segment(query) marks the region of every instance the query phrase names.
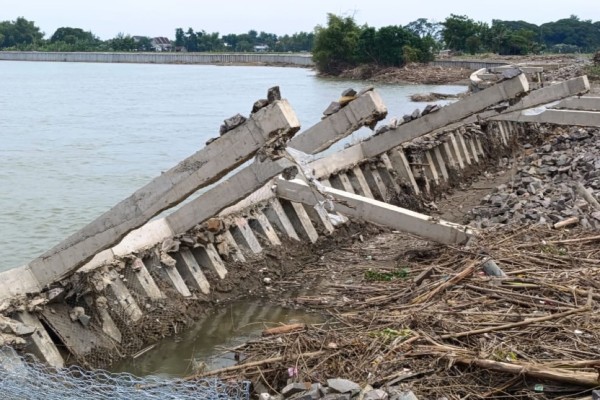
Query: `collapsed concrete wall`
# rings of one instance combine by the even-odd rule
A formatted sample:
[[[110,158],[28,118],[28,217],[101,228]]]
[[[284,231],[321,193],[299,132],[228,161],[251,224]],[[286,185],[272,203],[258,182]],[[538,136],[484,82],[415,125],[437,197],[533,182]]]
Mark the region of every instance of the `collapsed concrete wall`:
[[[485,109],[524,93],[526,83],[520,78],[506,82],[487,96],[485,91],[475,94],[464,109],[457,103],[439,117],[427,115],[391,129],[364,142],[321,159],[300,164],[294,157],[265,158],[251,164],[169,217],[149,223],[128,235],[120,244],[96,255],[93,261],[61,281],[55,281],[39,295],[35,290],[25,302],[9,296],[0,306],[0,310],[23,323],[17,331],[35,332],[22,341],[17,333],[3,338],[27,345],[49,364],[60,366],[68,354],[83,365],[104,366],[111,363],[115,357],[133,355],[146,344],[180,329],[187,313],[235,291],[231,284],[237,279],[248,279],[242,263],[260,256],[264,249],[292,242],[313,243],[338,231],[348,219],[362,219],[389,226],[446,243],[464,243],[472,230],[385,204],[398,199],[425,198],[470,169],[476,169],[515,144],[516,137],[525,127],[517,122],[502,122],[502,129],[487,129],[485,124],[464,124],[472,114],[499,113]],[[362,126],[383,118],[385,109],[375,92],[366,92],[308,130],[315,139],[302,141],[305,152],[317,152]],[[289,179],[295,176],[295,169],[306,172],[308,184],[279,177],[271,179],[281,173]],[[325,201],[334,202],[333,210],[320,205]],[[224,208],[247,196],[245,200],[228,209]],[[552,94],[557,100],[565,93]]]

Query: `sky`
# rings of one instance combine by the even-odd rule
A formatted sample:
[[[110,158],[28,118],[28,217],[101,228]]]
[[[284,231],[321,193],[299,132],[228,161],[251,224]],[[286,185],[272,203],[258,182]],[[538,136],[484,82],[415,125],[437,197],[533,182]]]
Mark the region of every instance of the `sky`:
[[[194,0],[95,0],[3,0],[0,9],[0,21],[13,20],[21,16],[34,21],[48,37],[59,27],[75,27],[92,32],[102,39],[112,38],[121,33],[133,35],[174,37],[175,28],[192,28],[196,31],[218,32],[222,34],[247,32],[252,29],[280,35],[313,30],[317,24],[325,25],[327,13],[354,17],[357,23],[377,27],[389,25],[404,25],[419,18],[425,18],[441,22],[451,14],[466,15],[475,20],[491,23],[491,19],[518,20],[539,24],[575,15],[584,20],[600,21],[600,7],[596,0],[575,0],[546,2],[515,0],[488,1],[474,0],[431,0],[417,1],[371,0],[274,0],[251,1],[247,0],[206,1]]]

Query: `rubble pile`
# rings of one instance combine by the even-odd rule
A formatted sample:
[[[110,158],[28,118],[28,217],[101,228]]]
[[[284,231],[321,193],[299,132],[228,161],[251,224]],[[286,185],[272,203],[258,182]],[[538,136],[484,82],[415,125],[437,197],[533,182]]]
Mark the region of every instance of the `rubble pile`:
[[[599,129],[571,127],[567,129],[557,128],[555,136],[543,146],[535,148],[530,144],[524,144],[526,155],[517,162],[515,175],[510,182],[496,187],[495,192],[484,197],[481,206],[471,211],[473,220],[471,224],[481,229],[500,224],[535,224],[559,227],[567,225],[572,226],[578,224],[587,229],[600,229],[600,206],[597,201],[600,196],[600,133]],[[509,160],[505,157],[502,162],[508,167]]]

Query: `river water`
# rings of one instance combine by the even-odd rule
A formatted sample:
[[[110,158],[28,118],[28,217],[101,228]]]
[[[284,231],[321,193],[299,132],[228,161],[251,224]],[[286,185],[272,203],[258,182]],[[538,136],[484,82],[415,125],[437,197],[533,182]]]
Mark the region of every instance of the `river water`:
[[[369,84],[363,82],[322,79],[309,69],[245,66],[169,65],[0,62],[0,271],[23,265],[85,225],[161,173],[201,148],[208,139],[217,136],[222,120],[237,113],[248,115],[254,100],[265,97],[268,87],[279,85],[283,96],[289,100],[305,129],[319,121],[323,110],[349,86],[358,89]],[[464,86],[378,85],[377,88],[388,108],[390,117],[401,116],[425,105],[410,103],[410,94],[434,91],[453,94],[466,90]]]

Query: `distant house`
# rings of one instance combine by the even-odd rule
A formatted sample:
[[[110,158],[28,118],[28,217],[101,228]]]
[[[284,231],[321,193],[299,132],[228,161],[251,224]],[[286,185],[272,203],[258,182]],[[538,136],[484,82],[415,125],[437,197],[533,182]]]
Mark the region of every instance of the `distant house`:
[[[155,51],[171,51],[173,50],[173,46],[168,38],[164,37],[154,37],[156,38],[152,38],[151,43]]]
[[[255,45],[254,47],[254,51],[257,52],[265,52],[269,51],[269,46],[267,45]]]

